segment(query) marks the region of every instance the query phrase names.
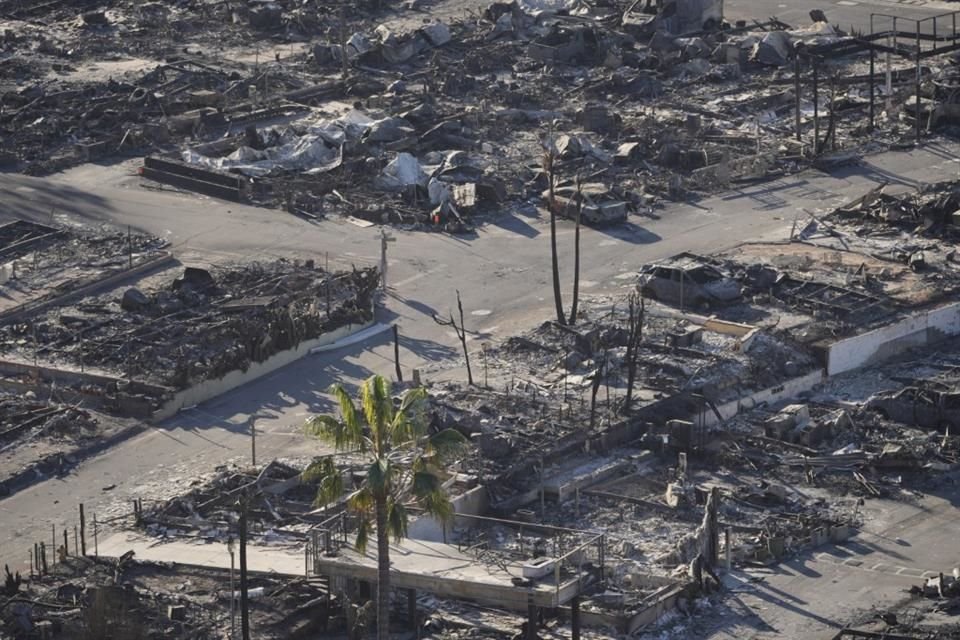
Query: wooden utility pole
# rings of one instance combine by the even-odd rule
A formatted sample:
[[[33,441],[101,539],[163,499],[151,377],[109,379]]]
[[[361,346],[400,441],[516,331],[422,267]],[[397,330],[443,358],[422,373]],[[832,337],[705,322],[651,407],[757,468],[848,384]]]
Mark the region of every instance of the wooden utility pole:
[[[814,113],[814,155],[819,155],[819,135],[820,131],[819,120],[819,103],[818,82],[818,67],[817,60],[814,56],[812,59],[813,75],[813,91]]]
[[[251,450],[252,466],[256,468],[256,427],[255,420],[251,420]]]
[[[241,632],[242,640],[250,640],[249,614],[247,571],[247,557],[246,553],[247,535],[247,521],[248,499],[245,489],[240,498],[239,537],[240,591],[241,625]]]
[[[86,556],[87,554],[86,546],[85,527],[86,522],[85,519],[84,505],[81,503],[79,506],[80,532],[80,551],[81,555]]]
[[[798,142],[802,140],[801,131],[801,75],[800,77],[801,68],[800,53],[798,48],[795,52],[794,66],[795,96],[795,137]]]
[[[916,53],[915,64],[916,68],[915,75],[915,100],[916,132],[915,130],[916,142],[918,145],[921,140],[921,55],[922,51],[921,46],[921,32],[920,21],[916,22]]]
[[[870,51],[870,68],[869,73],[870,79],[869,94],[870,98],[869,111],[869,125],[868,130],[873,133],[875,126],[875,68],[876,52],[872,45]]]
[[[403,377],[399,359],[399,331],[398,327],[395,323],[392,328],[393,332],[395,367],[397,381],[403,383]]]
[[[643,328],[645,317],[645,299],[641,296],[634,294],[629,297],[628,328],[628,340],[626,358],[628,370],[627,390],[623,408],[623,413],[629,413],[635,379],[640,345],[642,341]]]

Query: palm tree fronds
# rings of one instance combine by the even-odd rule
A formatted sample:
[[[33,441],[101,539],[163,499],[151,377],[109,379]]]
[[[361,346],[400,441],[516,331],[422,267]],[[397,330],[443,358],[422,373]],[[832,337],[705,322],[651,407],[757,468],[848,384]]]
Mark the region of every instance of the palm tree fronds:
[[[408,529],[408,515],[405,506],[401,503],[393,501],[389,506],[387,523],[388,525],[389,534],[398,542],[406,537]]]
[[[336,445],[338,438],[338,432],[343,428],[341,422],[332,416],[320,415],[315,415],[307,419],[304,425],[304,431],[309,435]]]
[[[301,473],[301,480],[308,483],[318,482],[318,489],[314,502],[314,506],[324,506],[340,499],[343,494],[343,479],[341,471],[335,464],[331,455],[316,459]]]
[[[369,521],[365,519],[361,519],[358,525],[357,536],[356,535],[355,547],[360,554],[365,553],[369,541],[370,527],[371,526]]]
[[[464,451],[468,444],[467,439],[458,431],[449,427],[429,437],[427,450],[431,456],[439,461],[448,461],[455,457]]]
[[[338,450],[343,450],[356,448],[366,452],[367,444],[363,434],[363,424],[352,400],[342,385],[335,384],[330,387],[329,391],[337,400],[340,408],[341,418],[340,422],[341,430],[337,432],[338,438],[334,443]]]
[[[348,498],[347,504],[351,511],[364,516],[368,515],[373,511],[375,504],[374,496],[367,485],[357,491]]]

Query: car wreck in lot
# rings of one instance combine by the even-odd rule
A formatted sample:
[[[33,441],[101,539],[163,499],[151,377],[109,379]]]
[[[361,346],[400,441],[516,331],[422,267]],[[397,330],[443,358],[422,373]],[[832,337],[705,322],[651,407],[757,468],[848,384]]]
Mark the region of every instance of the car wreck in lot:
[[[736,302],[742,298],[742,288],[738,282],[715,267],[706,259],[691,253],[683,253],[663,261],[646,265],[641,272],[638,287],[642,296],[673,305],[706,309]]]
[[[895,391],[886,391],[878,393],[867,400],[863,407],[878,413],[886,419],[928,429],[937,429],[942,431],[960,425],[960,391],[953,389],[941,389],[929,384],[922,386],[911,386]]]

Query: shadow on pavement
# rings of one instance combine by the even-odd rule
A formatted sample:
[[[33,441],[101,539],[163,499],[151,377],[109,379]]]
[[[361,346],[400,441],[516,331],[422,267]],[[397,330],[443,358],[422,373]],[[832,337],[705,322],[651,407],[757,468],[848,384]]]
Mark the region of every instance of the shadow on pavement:
[[[528,238],[536,238],[540,233],[537,229],[524,220],[514,215],[506,215],[495,218],[489,221],[488,224],[519,235]]]
[[[626,222],[615,225],[591,227],[599,233],[633,244],[651,244],[662,240],[661,236],[631,221]]]
[[[860,177],[877,184],[886,183],[893,185],[900,185],[912,188],[915,188],[923,184],[919,181],[902,177],[901,175],[893,173],[876,166],[868,161],[865,161],[858,165],[844,166],[831,171],[827,174],[834,178],[841,179],[847,179],[853,177]]]
[[[14,218],[22,218],[42,223],[49,223],[53,213],[67,213],[86,222],[100,223],[107,222],[112,208],[104,198],[71,186],[47,180],[28,178],[19,175],[4,174],[0,176],[0,198],[5,204],[0,218],[7,220]]]

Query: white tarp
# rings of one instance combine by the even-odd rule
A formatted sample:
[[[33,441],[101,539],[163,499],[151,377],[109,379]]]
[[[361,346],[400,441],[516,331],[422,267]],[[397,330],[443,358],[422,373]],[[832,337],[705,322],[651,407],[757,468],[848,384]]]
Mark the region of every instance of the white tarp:
[[[204,156],[192,150],[184,151],[182,157],[187,163],[218,170],[233,170],[252,177],[266,176],[274,170],[295,171],[309,175],[327,172],[340,166],[343,160],[343,145],[347,140],[358,138],[375,122],[360,112],[352,111],[338,120],[318,122],[305,128],[296,127],[268,128],[261,132],[262,137],[273,144],[264,149],[257,149],[247,146],[241,146],[229,155],[221,157]]]
[[[428,176],[415,156],[404,152],[398,154],[383,170],[376,180],[377,187],[387,190],[401,190],[409,186],[415,185],[426,186],[428,181]]]
[[[220,157],[203,156],[191,150],[184,151],[183,158],[188,163],[219,170],[235,170],[247,176],[256,177],[266,176],[275,170],[297,171],[308,174],[327,172],[339,166],[342,162],[342,147],[331,147],[318,135],[297,136],[291,132],[288,142],[281,145],[260,150],[246,146],[242,146],[228,156]]]
[[[597,146],[585,135],[569,135],[565,134],[558,137],[553,143],[553,149],[558,157],[566,159],[577,158],[583,156],[591,156],[597,160],[606,163],[612,162],[612,156],[607,152]]]

